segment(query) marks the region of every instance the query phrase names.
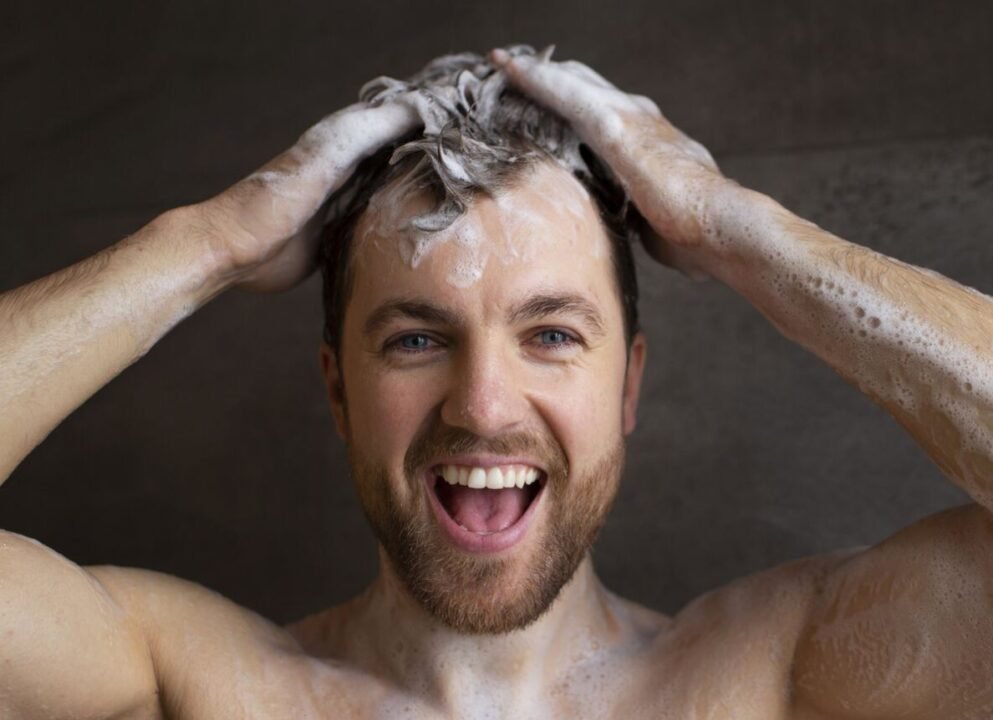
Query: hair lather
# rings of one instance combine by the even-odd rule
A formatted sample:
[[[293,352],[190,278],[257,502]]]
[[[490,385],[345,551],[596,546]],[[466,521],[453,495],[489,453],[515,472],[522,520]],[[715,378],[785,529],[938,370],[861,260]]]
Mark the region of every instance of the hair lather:
[[[628,341],[637,329],[637,285],[630,245],[646,227],[610,170],[585,146],[567,122],[510,87],[506,74],[476,53],[460,53],[436,58],[407,80],[379,76],[362,86],[359,99],[373,106],[398,100],[413,103],[424,125],[414,134],[366,159],[329,201],[325,234],[322,240],[320,263],[324,280],[325,340],[338,352],[344,310],[350,291],[349,261],[355,224],[379,189],[400,182],[404,192],[429,191],[436,201],[433,210],[408,219],[410,228],[427,234],[444,230],[464,214],[477,194],[493,195],[509,186],[524,170],[541,161],[552,161],[575,175],[594,199],[609,235]],[[507,49],[511,56],[535,53],[531,46],[519,45]]]

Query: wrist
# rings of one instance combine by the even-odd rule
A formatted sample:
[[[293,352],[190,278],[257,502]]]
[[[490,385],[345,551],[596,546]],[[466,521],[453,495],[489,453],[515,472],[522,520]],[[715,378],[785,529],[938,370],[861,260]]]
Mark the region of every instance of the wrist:
[[[187,270],[187,291],[196,307],[200,307],[237,282],[243,271],[238,268],[233,256],[222,243],[222,231],[212,222],[202,203],[170,209],[158,216],[146,228],[155,238],[166,238],[165,244],[172,248],[178,256],[172,262],[181,263]]]
[[[740,278],[769,244],[780,234],[777,229],[782,209],[774,200],[763,194],[744,187],[733,181],[721,176],[723,182],[714,184],[706,195],[701,216],[699,240],[706,266],[712,276],[732,287],[736,287],[736,278]]]

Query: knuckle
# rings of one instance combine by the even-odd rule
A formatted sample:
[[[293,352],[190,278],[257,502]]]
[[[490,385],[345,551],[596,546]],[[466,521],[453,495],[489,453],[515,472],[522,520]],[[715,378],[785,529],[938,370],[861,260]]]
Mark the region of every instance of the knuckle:
[[[630,96],[635,103],[643,110],[659,118],[663,117],[662,113],[656,102],[649,97],[644,95],[635,94]]]
[[[627,134],[624,121],[622,115],[613,109],[608,108],[606,109],[599,109],[596,113],[594,122],[596,135],[605,143],[612,146],[623,142]]]

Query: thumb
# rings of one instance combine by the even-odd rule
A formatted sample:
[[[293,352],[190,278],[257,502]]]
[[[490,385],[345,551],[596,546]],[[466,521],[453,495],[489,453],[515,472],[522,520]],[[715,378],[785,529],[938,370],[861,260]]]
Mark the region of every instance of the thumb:
[[[650,228],[646,225],[641,231],[641,241],[647,253],[653,258],[662,264],[697,282],[713,279],[713,275],[704,267],[700,259],[697,247],[670,242]]]

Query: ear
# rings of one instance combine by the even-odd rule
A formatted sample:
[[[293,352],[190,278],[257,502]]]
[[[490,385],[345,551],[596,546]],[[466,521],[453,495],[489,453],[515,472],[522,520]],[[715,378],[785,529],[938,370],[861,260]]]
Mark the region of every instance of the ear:
[[[624,435],[628,435],[635,429],[637,409],[647,352],[647,343],[643,334],[639,331],[633,338],[629,354],[622,399],[622,419]]]
[[[335,351],[326,343],[322,343],[319,352],[321,366],[327,389],[330,404],[337,433],[344,441],[346,438],[346,422],[345,403],[343,386]]]

